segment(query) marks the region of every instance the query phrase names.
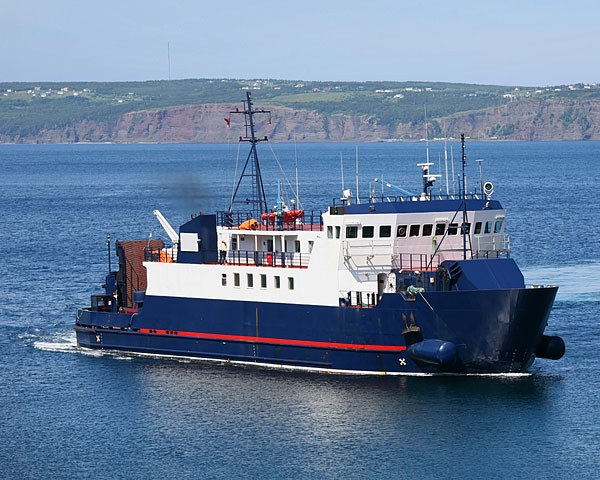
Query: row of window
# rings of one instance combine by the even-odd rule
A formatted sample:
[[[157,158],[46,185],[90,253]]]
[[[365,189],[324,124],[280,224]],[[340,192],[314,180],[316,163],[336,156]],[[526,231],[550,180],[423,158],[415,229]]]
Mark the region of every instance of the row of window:
[[[396,237],[400,238],[405,237],[432,236],[434,229],[434,224],[414,224],[412,225],[398,225],[396,231]],[[494,233],[500,233],[502,226],[503,220],[496,220],[498,221],[476,222],[475,225],[474,234],[477,235]],[[462,224],[454,223],[437,223],[435,226],[435,236],[442,236],[447,233],[447,235],[456,235],[462,232]],[[362,226],[361,230],[361,238],[375,238],[375,226]],[[390,238],[392,235],[392,227],[389,225],[380,225],[378,238]],[[346,238],[358,238],[359,230],[359,226],[346,226]],[[333,227],[328,225],[327,230],[327,238],[333,238]],[[471,227],[471,223],[464,224],[465,233],[470,235]],[[340,238],[340,226],[335,226],[335,238]]]
[[[264,245],[266,245],[266,251],[271,252],[275,252],[273,239],[269,238],[264,241]],[[236,236],[231,236],[231,250],[236,251],[240,250],[240,245]],[[301,253],[301,240],[294,240],[294,253]],[[311,253],[315,241],[308,241],[308,253]],[[341,227],[337,227],[338,229]]]
[[[246,273],[246,288],[254,288],[254,274],[250,273]],[[241,278],[240,273],[233,273],[233,287],[241,287]],[[260,288],[265,289],[267,288],[267,274],[259,274]],[[273,286],[276,290],[281,288],[281,277],[277,275],[273,277]],[[294,277],[288,277],[288,289],[293,291],[295,287],[294,282]],[[223,273],[221,278],[221,282],[222,286],[227,286],[228,282],[228,274]]]

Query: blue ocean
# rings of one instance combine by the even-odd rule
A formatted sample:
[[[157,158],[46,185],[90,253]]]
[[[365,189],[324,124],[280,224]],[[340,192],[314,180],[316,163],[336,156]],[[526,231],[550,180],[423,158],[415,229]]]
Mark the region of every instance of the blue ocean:
[[[487,478],[566,479],[597,478],[600,465],[600,202],[597,197],[600,174],[600,142],[507,143],[467,143],[467,179],[469,191],[479,184],[478,158],[482,160],[483,179],[494,183],[494,195],[508,211],[506,230],[510,233],[511,255],[524,271],[526,282],[559,285],[560,289],[549,320],[548,334],[562,336],[568,352],[560,361],[537,360],[527,376],[455,376],[391,377],[345,376],[265,370],[220,364],[83,351],[75,345],[74,325],[76,307],[89,305],[91,294],[99,293],[108,267],[106,233],[114,240],[141,240],[165,236],[151,211],[158,208],[175,227],[191,218],[189,214],[228,208],[235,180],[248,153],[233,143],[214,145],[0,145],[0,208],[3,237],[0,247],[0,478],[5,479],[336,478],[478,479]],[[324,210],[341,192],[340,151],[343,155],[346,188],[356,189],[355,144],[263,144],[259,150],[268,201],[275,203],[278,180],[294,190],[297,164],[300,202],[306,210]],[[414,165],[425,159],[425,144],[375,143],[358,145],[359,194],[382,193],[376,177],[414,192],[420,191],[420,169]],[[444,181],[433,190],[446,192],[443,143],[430,144],[433,173],[441,172]],[[461,146],[453,141],[454,166],[458,173]]]

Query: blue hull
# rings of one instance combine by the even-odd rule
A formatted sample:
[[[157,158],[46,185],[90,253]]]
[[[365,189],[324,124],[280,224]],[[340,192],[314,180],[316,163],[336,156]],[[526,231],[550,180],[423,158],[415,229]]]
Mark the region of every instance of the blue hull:
[[[365,373],[497,373],[526,371],[535,359],[534,351],[542,336],[557,289],[553,286],[547,288],[428,292],[412,301],[399,294],[384,294],[379,303],[373,308],[337,307],[146,296],[143,307],[138,314],[113,313],[80,309],[77,316],[76,328],[78,344],[83,347],[153,354],[179,356],[276,366],[296,367],[329,371]],[[408,329],[403,315],[414,318],[414,329]],[[454,349],[451,360],[447,360],[448,344]]]

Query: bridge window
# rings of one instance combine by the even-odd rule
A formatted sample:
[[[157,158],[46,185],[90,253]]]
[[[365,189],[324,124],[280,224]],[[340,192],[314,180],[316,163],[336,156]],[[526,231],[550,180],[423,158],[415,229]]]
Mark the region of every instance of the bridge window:
[[[405,225],[398,225],[397,230],[397,237],[406,237],[407,231],[407,226]]]
[[[433,229],[433,225],[431,224],[424,224],[423,227],[422,232],[422,236],[431,236],[432,234]]]
[[[470,223],[467,223],[463,224],[464,233],[467,235],[471,233],[470,232],[471,224]]]
[[[276,289],[280,289],[281,285],[281,281],[280,276],[274,276],[274,286]]]
[[[292,277],[288,277],[288,289],[290,290],[294,290],[294,278]]]
[[[260,277],[261,288],[267,288],[267,277],[265,274],[261,274]]]
[[[475,227],[474,234],[477,235],[481,234],[482,226],[482,222],[476,222]]]
[[[448,235],[456,235],[458,231],[458,224],[454,223],[451,223],[448,228]]]
[[[221,278],[221,282],[222,286],[227,286],[227,274],[223,273]]]
[[[437,225],[436,223],[435,235],[438,236],[443,236],[445,232],[446,226],[446,224],[442,223],[438,223]]]
[[[358,227],[356,226],[347,226],[346,229],[346,238],[357,238],[358,234]]]
[[[234,273],[234,286],[236,287],[240,287],[240,274],[238,273]]]
[[[495,223],[494,229],[494,233],[498,233],[501,231],[502,227],[503,220],[497,220]]]
[[[391,226],[387,225],[381,225],[379,229],[379,237],[382,238],[387,238],[391,237]]]
[[[491,233],[491,226],[492,222],[491,221],[487,221],[485,225],[485,228],[484,233]]]
[[[420,229],[420,225],[416,224],[418,225],[411,225],[410,228],[410,237],[420,236],[419,235]]]
[[[332,239],[333,237],[333,227],[331,226],[327,226],[327,237],[328,239]]]
[[[362,238],[373,238],[374,236],[374,227],[372,226],[363,226],[362,229]]]
[[[335,238],[338,239],[340,238],[341,232],[341,228],[340,226],[336,226],[335,229]]]
[[[253,288],[253,274],[247,274],[247,287],[249,288]]]

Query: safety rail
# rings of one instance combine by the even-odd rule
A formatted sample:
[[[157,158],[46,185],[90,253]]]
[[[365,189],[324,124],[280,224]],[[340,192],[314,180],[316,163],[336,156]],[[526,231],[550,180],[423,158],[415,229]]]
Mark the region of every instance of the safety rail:
[[[220,260],[220,263],[224,264],[240,266],[264,266],[284,268],[307,268],[310,260],[310,255],[306,253],[296,252],[273,252],[246,250],[228,250],[224,261]]]
[[[144,261],[151,262],[169,263],[173,263],[177,261],[177,247],[175,246],[161,248],[159,247],[151,247],[149,246],[144,248]]]
[[[378,301],[377,294],[372,291],[349,291],[345,290],[340,292],[340,305],[342,306],[362,308],[370,308],[375,307]]]
[[[438,255],[434,256],[426,254],[410,253],[397,253],[392,256],[392,267],[399,270],[415,270],[424,271],[437,269],[440,263],[440,258]]]
[[[510,252],[507,250],[473,250],[471,259],[479,259],[500,258],[504,256],[508,258],[510,257]]]
[[[323,225],[322,212],[312,210],[310,211],[304,211],[304,215],[291,221],[285,221],[285,215],[278,216],[274,215],[272,220],[263,220],[254,217],[252,212],[233,212],[221,211],[217,212],[217,224],[224,228],[265,231],[323,231]]]
[[[359,197],[359,203],[364,204],[400,202],[422,201],[422,197],[420,194],[411,196],[405,195],[386,195],[363,197]],[[432,194],[425,196],[426,200],[462,200],[462,196],[458,194],[454,195],[438,194]],[[339,198],[333,197],[332,202],[332,206],[348,205],[349,200],[342,200]],[[481,194],[470,193],[466,195],[466,199],[486,199],[487,197]],[[355,201],[351,204],[357,204],[356,199],[353,197],[350,199]]]
[[[473,240],[473,245],[472,247],[473,251],[488,252],[494,252],[498,251],[503,253],[510,251],[510,238],[509,234],[493,234],[491,235],[475,236]]]
[[[307,268],[310,260],[310,254],[298,252],[275,252],[244,250],[230,250],[226,251],[222,250],[217,251],[213,250],[209,253],[216,253],[219,255],[212,255],[218,259],[218,263],[225,265],[246,266],[264,266],[284,268]],[[177,261],[177,247],[159,248],[146,247],[144,251],[144,261],[150,262],[167,263],[173,263]],[[208,254],[209,250],[201,249],[200,254]]]
[[[392,250],[392,244],[390,241],[382,240],[354,240],[350,241],[343,241],[342,246],[343,254],[345,259],[348,260],[354,256],[362,257],[366,257],[368,262],[374,259],[380,260],[384,257],[389,259],[389,255]]]

